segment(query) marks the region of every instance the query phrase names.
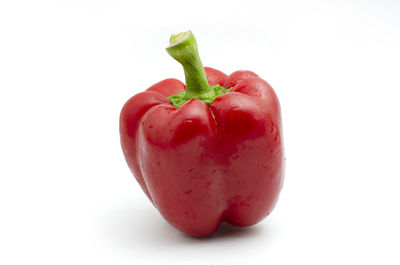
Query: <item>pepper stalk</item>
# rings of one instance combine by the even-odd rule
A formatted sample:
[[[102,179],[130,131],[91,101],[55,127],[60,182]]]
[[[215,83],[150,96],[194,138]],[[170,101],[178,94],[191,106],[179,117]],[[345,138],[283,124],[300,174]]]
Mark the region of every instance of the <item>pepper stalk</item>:
[[[207,77],[203,65],[199,56],[197,42],[191,30],[171,36],[169,44],[166,49],[169,54],[182,65],[185,75],[186,87],[185,91],[170,97],[169,98],[175,107],[179,107],[187,101],[194,98],[202,100],[207,104],[210,104],[216,97],[229,91],[229,90],[218,85],[212,86],[208,85]]]

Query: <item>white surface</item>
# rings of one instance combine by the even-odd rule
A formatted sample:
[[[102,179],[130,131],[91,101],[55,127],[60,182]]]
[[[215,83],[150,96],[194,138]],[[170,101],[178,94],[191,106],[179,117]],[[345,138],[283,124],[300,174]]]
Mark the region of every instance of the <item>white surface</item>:
[[[400,264],[400,222],[400,121],[400,1],[193,1],[103,1],[1,1],[0,10],[0,264],[205,264],[209,265],[258,264]],[[165,51],[169,34],[191,29],[197,37],[203,63],[229,73],[241,69],[251,69],[266,79],[275,89],[281,100],[287,161],[286,182],[276,209],[266,220],[248,229],[232,229],[226,226],[212,238],[199,240],[186,237],[168,225],[148,201],[126,166],[119,144],[118,121],[120,108],[129,97],[164,78],[173,77],[183,79],[181,68]]]

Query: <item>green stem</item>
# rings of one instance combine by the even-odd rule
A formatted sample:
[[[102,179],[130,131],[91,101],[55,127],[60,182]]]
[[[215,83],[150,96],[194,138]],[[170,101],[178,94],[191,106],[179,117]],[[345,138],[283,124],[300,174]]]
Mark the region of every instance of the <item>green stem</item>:
[[[208,83],[205,71],[199,56],[197,43],[195,38],[191,31],[187,31],[171,36],[169,45],[166,49],[169,54],[177,61],[182,64],[184,71],[185,75],[186,87],[185,98],[199,98],[206,93],[210,91],[210,87]]]

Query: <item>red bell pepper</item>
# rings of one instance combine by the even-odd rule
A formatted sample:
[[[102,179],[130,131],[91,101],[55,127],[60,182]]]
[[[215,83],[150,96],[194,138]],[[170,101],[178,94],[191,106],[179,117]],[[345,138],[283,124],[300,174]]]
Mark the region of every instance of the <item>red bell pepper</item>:
[[[237,71],[228,76],[221,72],[212,68],[203,68],[198,53],[196,40],[190,31],[172,36],[167,51],[170,55],[182,64],[185,72],[186,86],[177,79],[167,79],[156,84],[129,99],[123,107],[120,117],[120,132],[122,148],[128,165],[145,193],[162,215],[171,225],[187,234],[200,237],[214,233],[223,221],[236,226],[249,226],[258,222],[269,214],[275,206],[282,186],[284,173],[284,159],[280,107],[277,96],[269,84],[251,71]]]

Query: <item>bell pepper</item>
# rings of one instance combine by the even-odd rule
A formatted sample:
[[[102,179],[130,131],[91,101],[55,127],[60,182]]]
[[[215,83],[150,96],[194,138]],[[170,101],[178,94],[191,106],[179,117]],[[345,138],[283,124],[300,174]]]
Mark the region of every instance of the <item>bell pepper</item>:
[[[187,86],[177,79],[166,79],[135,95],[126,102],[122,109],[120,117],[120,133],[122,149],[128,165],[144,192],[165,219],[174,227],[187,234],[198,237],[206,236],[214,233],[223,221],[241,227],[253,225],[263,219],[273,210],[282,186],[284,175],[284,158],[280,106],[277,96],[271,86],[252,71],[236,71],[229,76],[213,68],[204,67],[199,57],[196,40],[190,30],[171,37],[167,52],[183,66]]]

